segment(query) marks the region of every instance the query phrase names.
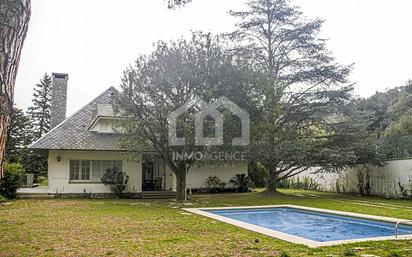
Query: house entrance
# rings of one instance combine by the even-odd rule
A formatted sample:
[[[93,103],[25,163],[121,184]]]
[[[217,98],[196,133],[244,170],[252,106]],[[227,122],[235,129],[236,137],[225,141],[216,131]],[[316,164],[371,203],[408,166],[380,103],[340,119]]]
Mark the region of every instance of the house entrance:
[[[161,191],[165,190],[165,168],[162,162],[155,156],[144,156],[142,163],[142,191]]]

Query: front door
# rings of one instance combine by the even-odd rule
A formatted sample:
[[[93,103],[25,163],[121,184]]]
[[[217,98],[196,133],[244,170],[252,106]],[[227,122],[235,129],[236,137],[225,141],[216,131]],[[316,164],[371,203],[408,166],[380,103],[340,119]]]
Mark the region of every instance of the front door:
[[[153,173],[154,171],[153,167],[154,165],[152,161],[149,161],[142,164],[143,178],[143,191],[154,191],[155,189],[155,184],[154,177]]]

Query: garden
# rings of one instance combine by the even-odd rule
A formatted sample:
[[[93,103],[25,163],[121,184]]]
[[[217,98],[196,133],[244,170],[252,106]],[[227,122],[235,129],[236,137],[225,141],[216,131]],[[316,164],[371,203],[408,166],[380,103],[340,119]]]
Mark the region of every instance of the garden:
[[[170,200],[119,200],[61,199],[39,200],[21,200],[5,202],[0,205],[0,256],[283,256],[297,256],[301,257],[310,256],[322,257],[333,256],[378,256],[383,257],[412,256],[412,242],[408,240],[376,241],[328,247],[310,248],[302,245],[289,243],[204,217],[185,212],[180,208],[289,204],[407,219],[412,219],[412,202],[401,200],[387,200],[379,198],[301,190],[282,189],[277,193],[266,193],[261,190],[240,194],[230,193],[193,195],[189,203],[180,203]]]

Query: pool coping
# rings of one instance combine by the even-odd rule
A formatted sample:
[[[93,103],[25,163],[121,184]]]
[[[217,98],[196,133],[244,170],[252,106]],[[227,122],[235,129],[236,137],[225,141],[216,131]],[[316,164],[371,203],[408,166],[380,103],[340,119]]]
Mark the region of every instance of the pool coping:
[[[293,243],[302,244],[312,248],[352,243],[372,241],[397,240],[403,240],[412,239],[412,234],[404,235],[398,235],[398,237],[393,236],[377,237],[356,239],[331,241],[325,242],[320,242],[289,234],[273,230],[259,226],[214,214],[207,212],[209,210],[219,210],[242,209],[271,208],[291,208],[337,215],[349,217],[367,219],[386,222],[395,223],[394,225],[399,222],[411,222],[411,220],[401,219],[379,216],[332,210],[292,205],[265,205],[261,206],[246,206],[216,207],[194,208],[181,208],[185,211],[200,215],[220,221],[239,227],[262,234],[289,242]]]

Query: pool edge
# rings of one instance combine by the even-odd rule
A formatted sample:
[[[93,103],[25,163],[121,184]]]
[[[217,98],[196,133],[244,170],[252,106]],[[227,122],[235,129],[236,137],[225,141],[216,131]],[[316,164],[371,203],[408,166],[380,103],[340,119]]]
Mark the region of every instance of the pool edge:
[[[330,246],[353,243],[372,241],[397,240],[403,240],[412,239],[412,234],[408,235],[400,235],[396,238],[393,236],[378,237],[355,239],[330,241],[326,242],[319,242],[308,239],[269,229],[248,223],[225,217],[207,212],[209,210],[219,210],[242,209],[269,208],[291,208],[337,215],[349,217],[366,219],[393,223],[409,221],[411,220],[393,218],[380,216],[333,210],[308,207],[293,205],[264,205],[262,206],[242,206],[220,207],[189,208],[182,208],[182,210],[207,217],[258,233],[285,241],[298,244],[302,244],[312,248]]]

